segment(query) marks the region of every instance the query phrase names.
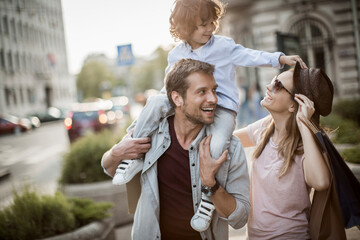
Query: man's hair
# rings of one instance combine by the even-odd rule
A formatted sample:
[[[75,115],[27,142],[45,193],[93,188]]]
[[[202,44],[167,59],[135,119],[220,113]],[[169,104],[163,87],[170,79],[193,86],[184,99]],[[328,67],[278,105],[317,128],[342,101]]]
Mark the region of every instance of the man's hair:
[[[165,81],[165,86],[168,98],[170,103],[173,108],[177,107],[176,106],[172,99],[171,94],[174,91],[178,92],[182,98],[186,98],[186,92],[190,85],[187,79],[189,75],[196,72],[201,72],[213,76],[214,70],[214,65],[209,64],[201,61],[190,59],[182,59],[175,63],[174,65],[170,70],[166,76]]]
[[[218,27],[220,18],[222,17],[225,11],[225,4],[218,0],[175,0],[174,7],[169,20],[170,22],[170,32],[175,40],[189,40],[191,34],[197,29],[196,22],[198,16],[203,23],[210,20],[214,21],[216,27]]]

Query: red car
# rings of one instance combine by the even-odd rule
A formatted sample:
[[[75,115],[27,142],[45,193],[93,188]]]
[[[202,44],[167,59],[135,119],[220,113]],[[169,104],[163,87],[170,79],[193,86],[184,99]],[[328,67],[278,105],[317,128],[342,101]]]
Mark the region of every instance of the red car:
[[[65,127],[67,129],[69,138],[71,142],[82,136],[92,133],[99,132],[110,125],[108,123],[108,118],[104,110],[92,110],[90,111],[72,111],[68,113],[68,117],[66,117],[64,121]]]
[[[18,133],[27,131],[31,129],[31,125],[29,120],[27,119],[19,118],[15,116],[9,115],[2,115],[4,116],[0,116],[0,134],[3,134]]]

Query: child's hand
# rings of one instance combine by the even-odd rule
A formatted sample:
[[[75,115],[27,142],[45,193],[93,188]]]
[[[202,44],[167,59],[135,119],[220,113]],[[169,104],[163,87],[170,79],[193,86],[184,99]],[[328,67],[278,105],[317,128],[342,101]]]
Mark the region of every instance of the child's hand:
[[[297,60],[300,64],[301,68],[307,68],[307,66],[303,61],[300,56],[296,55],[287,56],[285,55],[281,55],[279,58],[279,63],[282,64],[286,64],[290,66],[294,66],[296,63]]]

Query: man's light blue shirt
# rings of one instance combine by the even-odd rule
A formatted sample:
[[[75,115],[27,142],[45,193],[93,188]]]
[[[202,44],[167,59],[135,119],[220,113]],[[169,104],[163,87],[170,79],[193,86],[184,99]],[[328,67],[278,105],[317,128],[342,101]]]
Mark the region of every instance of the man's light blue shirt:
[[[168,56],[168,65],[166,69],[166,74],[174,64],[181,59],[193,59],[209,63],[216,66],[215,67],[214,77],[218,85],[217,91],[218,101],[218,105],[231,110],[237,112],[239,107],[239,95],[235,75],[235,66],[254,67],[259,66],[278,67],[282,67],[279,62],[279,57],[284,54],[280,52],[272,53],[246,48],[239,44],[237,44],[230,38],[217,35],[212,35],[208,42],[199,49],[193,50],[189,44],[185,42],[183,42],[173,49],[170,52]]]

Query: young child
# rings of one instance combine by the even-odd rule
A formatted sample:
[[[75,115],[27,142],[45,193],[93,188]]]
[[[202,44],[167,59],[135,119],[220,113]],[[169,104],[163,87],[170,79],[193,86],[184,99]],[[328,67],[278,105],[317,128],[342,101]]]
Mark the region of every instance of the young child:
[[[174,64],[180,59],[189,58],[206,62],[215,65],[214,77],[218,85],[217,91],[218,103],[215,113],[215,119],[213,124],[207,126],[207,133],[212,134],[212,138],[210,146],[212,158],[218,159],[224,150],[226,150],[235,127],[236,115],[239,105],[239,98],[235,78],[235,66],[266,66],[279,67],[283,64],[294,65],[297,60],[304,64],[299,56],[286,56],[281,52],[271,53],[249,49],[237,44],[231,39],[226,37],[213,35],[224,12],[224,5],[220,2],[216,0],[176,0],[170,19],[170,32],[176,40],[184,41],[169,53],[166,74]],[[136,122],[130,128],[136,124],[133,137],[137,138],[150,136],[153,131],[156,130],[160,121],[171,108],[166,95],[159,95],[149,99]],[[215,208],[210,199],[203,193],[202,198],[196,213],[191,220],[191,226],[196,230],[200,232],[204,231],[209,227],[213,212]],[[143,167],[143,161],[138,159],[136,160],[125,160],[120,163],[113,179],[113,184],[119,185],[129,182]]]

